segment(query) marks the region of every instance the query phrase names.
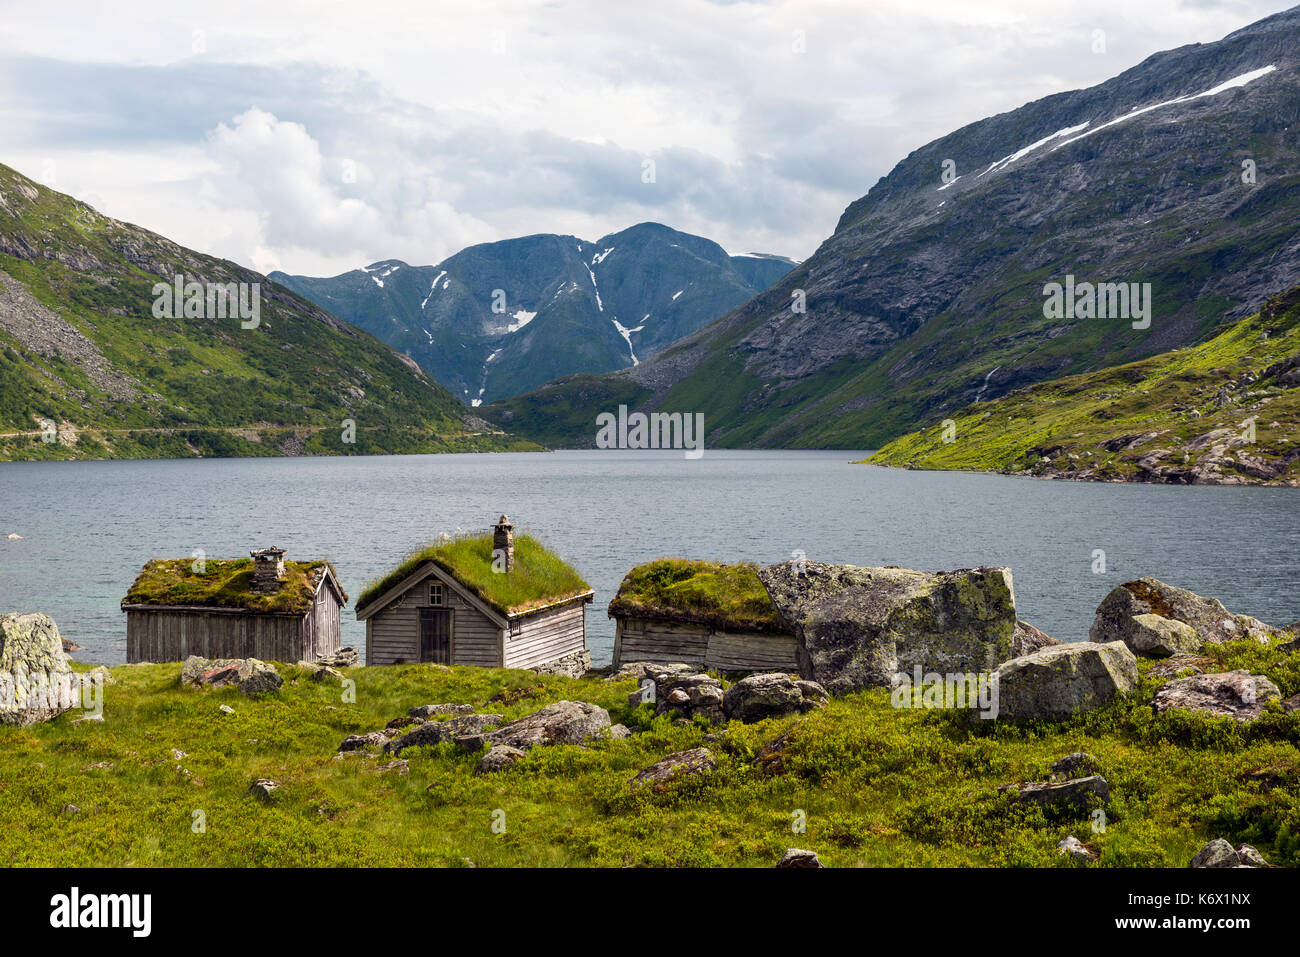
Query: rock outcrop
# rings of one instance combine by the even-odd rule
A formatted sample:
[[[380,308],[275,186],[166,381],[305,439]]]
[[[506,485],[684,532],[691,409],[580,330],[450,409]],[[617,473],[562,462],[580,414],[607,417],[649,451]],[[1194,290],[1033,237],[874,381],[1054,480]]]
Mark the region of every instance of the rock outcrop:
[[[1226,840],[1220,838],[1209,842],[1194,856],[1189,865],[1193,869],[1212,868],[1264,868],[1270,866],[1257,849],[1247,844],[1241,844],[1234,848],[1232,844]]]
[[[683,718],[691,719],[698,715],[718,724],[726,719],[723,710],[724,689],[721,681],[707,674],[682,670],[663,671],[653,666],[646,666],[640,689],[629,696],[629,705],[637,707],[642,701],[653,700],[657,716],[676,710]],[[646,685],[647,681],[652,683],[651,688]]]
[[[817,682],[798,679],[782,673],[748,675],[727,689],[722,699],[722,708],[726,717],[748,723],[795,713],[804,713],[824,706],[828,700],[827,691]]]
[[[1126,645],[1119,641],[1106,644],[1083,642],[1053,646],[1006,662],[999,666],[992,677],[998,719],[1041,718],[1061,718],[1101,706],[1136,689],[1139,678],[1136,658]]]
[[[501,714],[470,714],[454,717],[445,721],[426,721],[418,724],[401,737],[386,744],[384,750],[396,756],[401,754],[407,748],[418,746],[431,746],[448,742],[457,741],[463,737],[481,735],[489,728],[499,725],[504,719]]]
[[[987,671],[1011,657],[1017,622],[1010,569],[990,567],[932,573],[890,567],[878,568],[797,561],[762,568],[757,572],[777,610],[796,634],[801,672],[835,694],[870,687],[892,687],[900,673],[910,674],[917,665],[926,673],[970,673]]]
[[[1055,780],[1044,782],[1025,782],[1001,786],[998,791],[1012,793],[1016,803],[1031,803],[1045,807],[1084,811],[1096,804],[1108,804],[1110,795],[1108,783],[1102,775],[1091,775],[1086,777],[1064,780]]]
[[[1203,713],[1220,717],[1228,717],[1242,723],[1254,720],[1265,712],[1268,700],[1280,698],[1280,691],[1270,679],[1241,670],[1223,673],[1203,674],[1171,680],[1159,689],[1151,703],[1157,713],[1179,710]]]
[[[789,848],[784,853],[782,857],[775,867],[779,869],[824,869],[825,865],[820,862],[816,853],[810,850],[795,848]]]
[[[1098,607],[1090,633],[1091,641],[1101,643],[1122,641],[1137,655],[1161,658],[1181,654],[1195,654],[1205,645],[1246,638],[1267,642],[1275,629],[1249,616],[1230,613],[1219,601],[1148,577],[1123,583],[1111,591]]]
[[[458,745],[469,751],[480,750],[485,744],[491,747],[507,746],[526,751],[534,747],[566,744],[581,745],[604,737],[611,724],[609,714],[604,708],[585,702],[559,701],[489,732],[478,732],[460,735],[455,738]],[[447,723],[467,720],[460,717]]]
[[[82,704],[83,677],[72,670],[55,622],[47,614],[0,614],[0,723],[25,727],[49,720]]]
[[[249,697],[257,697],[278,690],[283,684],[283,679],[272,665],[255,658],[233,659],[207,659],[191,654],[183,664],[180,677],[181,686],[189,688],[220,688],[234,686]]]
[[[490,774],[500,771],[516,762],[525,756],[526,752],[518,748],[504,745],[498,745],[488,750],[479,761],[475,769],[476,774]]]
[[[641,770],[629,783],[630,788],[635,791],[648,786],[655,791],[662,791],[672,782],[685,777],[706,775],[716,769],[716,761],[710,749],[700,747],[668,755],[659,761]]]

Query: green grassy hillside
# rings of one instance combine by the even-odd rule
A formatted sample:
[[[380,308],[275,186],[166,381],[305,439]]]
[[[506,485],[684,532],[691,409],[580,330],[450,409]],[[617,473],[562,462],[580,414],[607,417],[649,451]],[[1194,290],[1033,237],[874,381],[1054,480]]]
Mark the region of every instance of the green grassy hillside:
[[[1208,838],[1254,843],[1274,864],[1300,865],[1300,713],[1271,712],[1247,727],[1226,719],[1154,714],[1147,703],[1158,681],[1147,677],[1133,698],[1075,719],[1013,727],[993,722],[965,722],[947,712],[894,709],[885,691],[847,695],[808,715],[714,728],[651,717],[649,704],[628,710],[632,681],[579,680],[517,671],[419,665],[346,669],[357,685],[353,704],[336,684],[310,682],[304,669],[282,665],[283,689],[254,702],[235,690],[195,691],[178,687],[179,664],[116,666],[101,723],[73,724],[74,713],[28,729],[0,726],[0,863],[7,865],[400,866],[772,866],[788,846],[813,849],[828,866],[1070,866],[1055,845],[1070,833],[1100,852],[1100,866],[1184,866]],[[494,776],[473,774],[478,758],[447,745],[404,751],[409,773],[378,770],[390,757],[366,753],[334,760],[344,736],[377,729],[415,705],[461,701],[514,719],[560,699],[592,701],[638,732],[625,739],[538,749]],[[1093,833],[1087,813],[1059,816],[1014,806],[995,790],[1001,783],[1044,779],[1051,762],[1078,749],[1095,754],[1112,792],[1104,833]],[[1256,645],[1211,646],[1218,668],[1246,667],[1268,675],[1287,696],[1300,691],[1300,656]],[[710,776],[632,792],[627,783],[638,771],[670,753],[699,745],[713,749],[719,768]],[[790,731],[783,767],[762,767],[756,757],[762,746]],[[246,794],[258,777],[281,785],[268,804]]]
[[[867,460],[871,464],[933,469],[962,469],[1097,480],[1300,485],[1300,371],[1300,288],[1271,299],[1259,314],[1240,321],[1202,345],[1161,354],[1142,361],[1028,387],[991,402],[972,404],[952,416],[947,427],[941,422],[892,441]]]
[[[204,455],[352,454],[534,448],[467,414],[465,408],[406,357],[248,269],[183,248],[149,231],[102,216],[86,205],[0,167],[0,459],[162,457]],[[244,329],[239,318],[156,317],[154,284],[171,283],[178,273],[188,282],[261,284],[260,325]]]

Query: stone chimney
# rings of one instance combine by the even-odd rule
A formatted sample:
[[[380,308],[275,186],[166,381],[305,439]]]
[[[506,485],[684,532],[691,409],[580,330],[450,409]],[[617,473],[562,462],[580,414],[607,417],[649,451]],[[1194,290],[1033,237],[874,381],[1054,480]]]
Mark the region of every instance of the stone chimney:
[[[261,594],[271,594],[279,591],[284,574],[284,550],[273,546],[250,552],[254,562],[252,585],[252,591]]]
[[[493,556],[494,562],[498,561],[500,555],[504,555],[504,570],[507,574],[512,570],[514,562],[513,531],[513,526],[506,515],[502,513],[498,523],[494,526],[493,545]]]

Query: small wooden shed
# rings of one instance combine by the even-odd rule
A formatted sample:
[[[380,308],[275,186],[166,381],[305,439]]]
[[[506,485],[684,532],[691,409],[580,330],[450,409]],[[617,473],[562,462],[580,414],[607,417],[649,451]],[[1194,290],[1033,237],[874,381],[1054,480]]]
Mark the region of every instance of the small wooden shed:
[[[587,657],[585,610],[595,593],[575,571],[531,536],[515,538],[508,518],[504,514],[490,532],[446,539],[420,550],[361,595],[356,604],[357,619],[366,622],[366,661],[370,665],[426,662],[516,668],[539,668],[572,661],[574,671],[584,670]]]
[[[628,572],[607,612],[616,623],[613,668],[626,662],[681,663],[719,672],[771,672],[800,673],[796,637],[774,607],[752,564],[727,565],[713,562],[679,559],[661,559],[638,566]]]
[[[177,661],[194,654],[207,658],[255,658],[288,662],[313,661],[341,650],[341,610],[348,600],[330,563],[323,561],[301,562],[285,561],[283,550],[273,547],[251,552],[249,559],[156,559],[148,562],[120,604],[127,617],[127,663]]]

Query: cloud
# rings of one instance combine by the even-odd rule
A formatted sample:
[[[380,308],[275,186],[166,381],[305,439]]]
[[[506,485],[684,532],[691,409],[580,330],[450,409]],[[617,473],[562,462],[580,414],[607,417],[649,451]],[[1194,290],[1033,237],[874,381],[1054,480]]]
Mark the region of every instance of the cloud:
[[[57,168],[57,189],[100,197],[105,210],[195,247],[259,267],[323,274],[390,257],[431,264],[468,244],[536,232],[572,233],[591,240],[646,219],[705,235],[733,251],[766,251],[804,258],[831,232],[843,209],[916,147],[970,122],[1048,94],[1101,82],[1160,49],[1216,38],[1288,5],[1286,0],[1054,0],[1028,5],[1020,0],[875,0],[870,4],[661,0],[654,5],[502,0],[456,5],[373,0],[365,6],[320,5],[306,18],[297,7],[250,0],[217,0],[196,12],[163,0],[143,0],[128,7],[24,5],[8,10],[0,35],[0,126],[7,134],[1,161],[34,175]],[[1092,53],[1093,30],[1105,31],[1105,54]],[[641,179],[646,160],[655,162],[655,182]]]

